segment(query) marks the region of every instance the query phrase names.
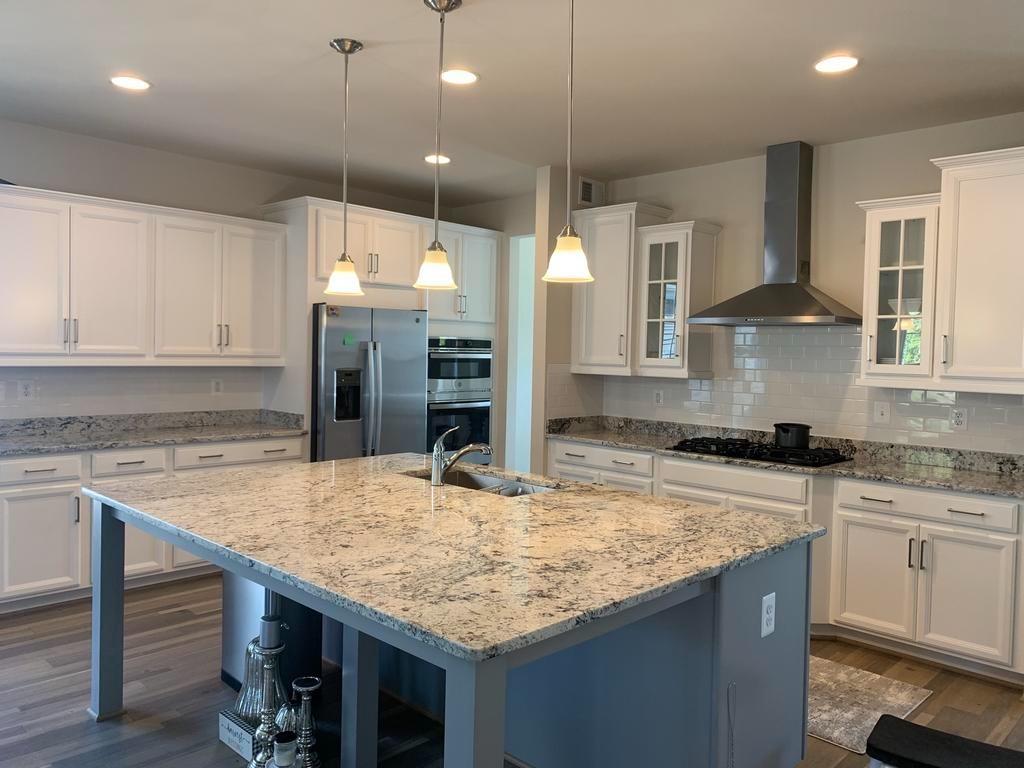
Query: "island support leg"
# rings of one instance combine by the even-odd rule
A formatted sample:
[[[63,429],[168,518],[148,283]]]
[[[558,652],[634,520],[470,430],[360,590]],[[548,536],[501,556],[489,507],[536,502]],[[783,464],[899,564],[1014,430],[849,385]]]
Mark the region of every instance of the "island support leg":
[[[445,671],[444,768],[504,768],[506,685],[507,669],[503,659],[499,657],[481,662],[466,662],[455,660]]]
[[[377,768],[379,676],[378,667],[378,640],[345,624],[343,630],[341,728],[341,768]]]
[[[113,718],[123,713],[124,605],[124,523],[113,516],[114,509],[94,500],[92,508],[91,538],[92,612],[91,663],[91,694],[89,712],[97,721]]]

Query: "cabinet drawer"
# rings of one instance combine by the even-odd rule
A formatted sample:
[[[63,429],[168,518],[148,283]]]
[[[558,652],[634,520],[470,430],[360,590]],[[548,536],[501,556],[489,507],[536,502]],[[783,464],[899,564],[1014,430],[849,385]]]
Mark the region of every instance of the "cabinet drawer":
[[[0,462],[0,484],[17,484],[71,480],[79,479],[81,475],[81,457],[77,455],[44,456],[31,458],[9,460]]]
[[[634,474],[649,477],[653,476],[653,455],[601,447],[582,443],[556,442],[552,447],[554,460],[561,463],[575,464],[622,473]]]
[[[1017,529],[1018,504],[1012,501],[983,496],[976,496],[912,489],[893,485],[852,481],[840,481],[837,485],[837,503],[842,507],[909,516],[961,525],[1015,533]]]
[[[162,448],[149,448],[136,450],[114,451],[92,454],[92,476],[101,477],[143,473],[161,472],[165,469],[166,461],[166,451]]]
[[[661,484],[659,488],[659,495],[665,498],[688,501],[715,506],[726,506],[728,502],[728,495],[712,491],[706,491],[693,488],[668,484]]]
[[[698,461],[689,461],[663,458],[661,474],[664,481],[685,485],[709,488],[730,494],[735,493],[761,498],[774,499],[804,505],[807,500],[808,479],[794,474],[768,470],[749,469]]]
[[[730,496],[729,501],[730,505],[734,510],[766,514],[781,517],[803,523],[808,517],[808,507],[767,501],[740,496]]]
[[[607,487],[622,490],[632,491],[647,495],[653,495],[653,480],[639,477],[607,472],[602,472],[600,476],[600,484]]]
[[[262,440],[249,442],[215,443],[176,447],[174,451],[174,469],[180,469],[279,460],[289,458],[298,458],[301,454],[301,438],[287,438],[278,440]]]

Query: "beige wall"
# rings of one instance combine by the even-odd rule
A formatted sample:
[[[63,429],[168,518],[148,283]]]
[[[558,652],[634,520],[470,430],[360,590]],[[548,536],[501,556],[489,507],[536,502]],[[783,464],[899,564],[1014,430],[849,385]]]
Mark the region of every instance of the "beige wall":
[[[930,158],[1021,145],[1024,141],[1024,113],[1009,115],[816,147],[814,159],[814,203],[812,244],[812,276],[814,284],[855,309],[861,305],[864,228],[864,213],[854,204],[859,200],[939,191],[940,174]],[[764,155],[720,164],[612,181],[608,188],[611,202],[644,201],[673,208],[674,220],[707,219],[723,226],[716,270],[716,299],[726,299],[758,284],[762,273],[763,231]]]
[[[252,216],[259,205],[302,195],[341,199],[340,184],[300,178],[158,150],[0,119],[0,177],[19,185],[232,215]],[[432,202],[407,200],[364,190],[350,189],[350,200],[356,203],[418,215],[432,215]]]

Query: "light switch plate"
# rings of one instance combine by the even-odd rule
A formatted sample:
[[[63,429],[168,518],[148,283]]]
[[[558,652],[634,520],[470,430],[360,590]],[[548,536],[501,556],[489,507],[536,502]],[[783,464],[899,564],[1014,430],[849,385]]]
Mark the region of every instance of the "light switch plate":
[[[761,638],[767,637],[775,631],[776,611],[776,593],[773,592],[762,597],[761,610]]]

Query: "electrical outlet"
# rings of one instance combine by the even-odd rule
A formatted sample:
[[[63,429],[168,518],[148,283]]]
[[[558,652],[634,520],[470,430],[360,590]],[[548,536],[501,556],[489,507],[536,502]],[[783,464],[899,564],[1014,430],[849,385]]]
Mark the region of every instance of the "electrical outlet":
[[[653,404],[657,407],[664,406],[665,402],[664,397],[664,390],[655,390],[653,393]]]
[[[950,428],[954,431],[967,431],[968,427],[968,414],[966,409],[960,408],[951,408],[950,415]]]
[[[215,395],[219,395],[223,393],[223,381],[220,379],[210,379],[211,389],[211,394]]]
[[[35,382],[31,380],[19,380],[17,383],[17,400],[35,400],[37,396],[37,392]]]
[[[873,422],[877,424],[888,424],[891,420],[891,405],[889,402],[881,401],[876,401],[874,404],[873,417]]]
[[[762,597],[761,610],[761,637],[763,638],[771,634],[775,631],[776,614],[776,593],[773,592]]]
[[[0,402],[6,401],[6,382],[0,380]]]

